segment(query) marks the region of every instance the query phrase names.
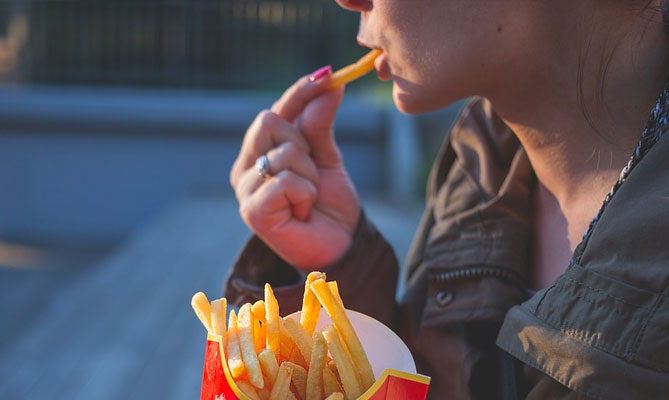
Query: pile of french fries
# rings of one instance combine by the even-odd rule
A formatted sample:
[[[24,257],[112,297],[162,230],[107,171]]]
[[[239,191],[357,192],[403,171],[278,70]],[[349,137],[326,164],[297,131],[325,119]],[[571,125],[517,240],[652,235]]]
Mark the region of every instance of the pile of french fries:
[[[279,305],[270,285],[265,285],[264,300],[244,304],[237,314],[231,309],[226,328],[225,321],[227,303],[225,297],[210,302],[201,291],[192,297],[192,305],[198,317],[209,333],[221,336],[228,367],[239,389],[252,400],[319,400],[356,399],[374,384],[375,378],[365,352],[348,318],[335,281],[326,282],[326,274],[312,271],[307,277],[299,322],[289,318],[280,318]],[[317,331],[316,326],[322,306],[334,324]]]

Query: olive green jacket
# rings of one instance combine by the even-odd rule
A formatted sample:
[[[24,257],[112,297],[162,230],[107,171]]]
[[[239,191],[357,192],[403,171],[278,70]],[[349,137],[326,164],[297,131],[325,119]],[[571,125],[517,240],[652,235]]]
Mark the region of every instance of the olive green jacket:
[[[577,247],[571,265],[551,286],[529,297],[527,288],[531,234],[531,196],[536,180],[525,151],[509,128],[495,115],[487,101],[476,98],[462,111],[436,161],[428,182],[426,208],[402,275],[406,285],[399,304],[394,300],[398,269],[393,250],[363,215],[354,236],[354,244],[346,256],[327,270],[328,277],[339,281],[342,298],[349,308],[365,312],[393,327],[411,348],[419,371],[432,377],[429,399],[548,399],[557,398],[648,399],[669,398],[669,139],[660,140],[634,169],[606,209],[588,239]],[[251,239],[241,254],[226,283],[226,296],[233,305],[263,298],[262,283],[272,282],[284,314],[300,308],[304,276],[271,252],[256,236]]]

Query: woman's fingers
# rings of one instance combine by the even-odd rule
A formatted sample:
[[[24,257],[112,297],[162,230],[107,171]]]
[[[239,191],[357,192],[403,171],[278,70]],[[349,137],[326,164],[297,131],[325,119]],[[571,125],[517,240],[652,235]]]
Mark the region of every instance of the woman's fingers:
[[[265,153],[268,159],[269,173],[272,176],[276,175],[285,170],[289,170],[301,177],[306,179],[316,186],[318,183],[318,171],[312,159],[293,142],[286,142]],[[245,171],[235,187],[235,192],[239,201],[241,201],[255,192],[257,188],[264,183],[265,179],[258,172],[254,165]]]
[[[296,122],[297,119],[302,113],[307,104],[317,97],[325,92],[329,89],[328,84],[330,78],[323,78],[316,80],[311,80],[311,76],[308,75],[301,78],[285,91],[279,100],[275,102],[271,108],[272,111],[286,120],[292,123]]]
[[[307,179],[316,185],[318,181],[318,171],[312,159],[293,142],[286,142],[267,152],[269,164],[269,171],[271,175],[275,175],[279,172],[288,169]]]
[[[335,117],[344,93],[344,88],[342,87],[337,89],[331,90],[323,94],[312,101],[305,107],[300,119],[299,128],[301,133],[307,140],[310,146],[312,156],[316,164],[321,168],[335,168],[339,167],[342,161],[340,152],[335,142],[333,126]]]
[[[311,148],[311,154],[318,166],[325,168],[337,168],[341,162],[341,156],[334,140],[333,133],[334,120],[344,93],[344,87],[332,90],[329,89],[329,76],[313,81],[309,76],[305,76],[292,85],[272,107],[272,111],[289,122],[295,123],[300,116],[301,121],[299,126],[300,132],[307,140]]]
[[[311,209],[317,198],[317,190],[315,185],[308,180],[299,176],[290,170],[283,170],[276,175],[268,179],[251,195],[240,201],[240,212],[243,219],[251,229],[261,235],[284,225],[294,217],[300,220],[308,220]]]
[[[230,179],[232,186],[236,187],[238,179],[254,164],[257,157],[264,154],[273,148],[283,143],[290,142],[294,144],[297,148],[306,154],[310,153],[310,146],[304,137],[297,129],[297,128],[279,116],[268,110],[259,113],[249,128],[244,138],[240,152],[231,170]]]

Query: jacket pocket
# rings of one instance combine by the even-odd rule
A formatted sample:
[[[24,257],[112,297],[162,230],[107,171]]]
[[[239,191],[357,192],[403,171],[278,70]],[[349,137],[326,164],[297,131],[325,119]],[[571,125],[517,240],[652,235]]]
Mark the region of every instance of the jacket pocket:
[[[470,266],[456,269],[442,269],[430,268],[428,272],[428,284],[424,310],[421,323],[422,327],[429,328],[462,322],[485,321],[502,321],[509,308],[523,301],[526,297],[519,279],[513,276],[503,269],[489,266]]]

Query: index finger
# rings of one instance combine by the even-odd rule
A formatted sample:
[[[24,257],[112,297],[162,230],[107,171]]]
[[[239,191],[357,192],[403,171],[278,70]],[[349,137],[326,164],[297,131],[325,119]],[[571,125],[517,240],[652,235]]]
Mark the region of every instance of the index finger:
[[[279,100],[276,101],[271,108],[272,111],[289,122],[294,123],[309,102],[329,89],[329,78],[332,71],[329,65],[318,70],[313,73],[302,77],[285,91]]]

